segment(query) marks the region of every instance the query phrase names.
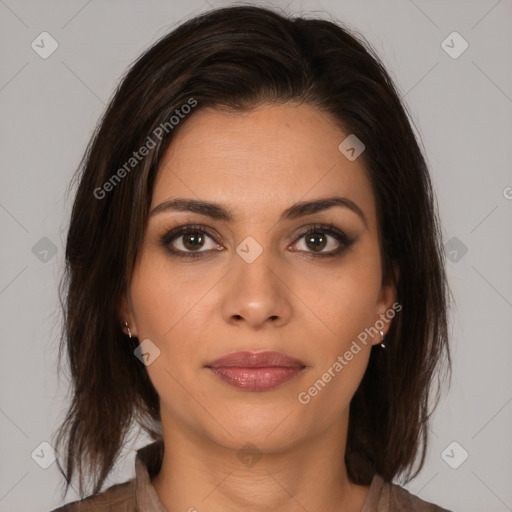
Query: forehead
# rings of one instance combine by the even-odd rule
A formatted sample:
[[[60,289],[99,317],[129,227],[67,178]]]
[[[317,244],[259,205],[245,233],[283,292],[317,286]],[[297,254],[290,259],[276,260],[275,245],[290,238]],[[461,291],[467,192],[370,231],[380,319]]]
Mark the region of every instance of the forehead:
[[[281,105],[265,105],[246,112],[227,113],[223,111],[208,109],[195,112],[180,127],[160,163],[153,193],[151,208],[167,200],[177,197],[193,198],[225,203],[234,211],[247,218],[273,211],[278,212],[291,203],[334,195],[347,197],[358,204],[371,220],[376,215],[372,188],[361,158],[351,161],[337,148],[349,134],[342,131],[330,116],[307,104],[286,104]]]

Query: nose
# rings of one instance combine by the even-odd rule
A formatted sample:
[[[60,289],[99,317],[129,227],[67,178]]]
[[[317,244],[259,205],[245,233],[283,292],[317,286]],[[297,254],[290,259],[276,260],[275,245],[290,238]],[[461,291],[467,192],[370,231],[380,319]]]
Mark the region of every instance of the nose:
[[[225,283],[223,294],[222,313],[226,322],[236,325],[245,324],[253,329],[259,330],[269,323],[276,327],[285,325],[289,321],[292,311],[291,297],[292,293],[287,285],[285,271],[263,251],[257,259],[249,263],[237,255],[233,257],[234,268],[230,271]]]

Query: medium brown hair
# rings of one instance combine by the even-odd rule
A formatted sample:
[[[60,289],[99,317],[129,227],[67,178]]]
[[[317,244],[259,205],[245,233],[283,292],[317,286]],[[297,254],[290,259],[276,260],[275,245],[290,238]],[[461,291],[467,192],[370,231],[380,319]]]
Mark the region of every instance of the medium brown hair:
[[[159,439],[160,401],[144,366],[133,353],[139,342],[122,333],[117,307],[130,282],[143,241],[156,173],[165,150],[186,119],[171,129],[169,119],[184,104],[198,102],[190,116],[206,107],[242,111],[267,103],[305,102],[327,113],[347,133],[355,134],[367,147],[361,157],[372,184],[377,207],[384,283],[394,282],[402,309],[395,317],[386,338],[386,350],[374,346],[365,375],[351,402],[345,460],[350,481],[368,485],[376,473],[389,482],[399,474],[409,479],[421,469],[425,458],[429,417],[438,400],[440,385],[433,393],[439,362],[450,364],[447,330],[448,295],[438,214],[427,166],[396,88],[377,55],[363,37],[335,22],[288,16],[260,7],[240,6],[213,10],[183,23],[148,49],[131,67],[116,90],[86,150],[75,178],[78,182],[67,239],[65,272],[60,286],[64,320],[59,359],[66,350],[71,374],[71,404],[57,435],[57,446],[63,445],[64,467],[57,461],[69,489],[73,476],[78,474],[80,495],[85,497],[87,480],[92,478],[92,494],[100,491],[122,448],[134,420],[154,439]],[[148,136],[156,143],[145,157],[126,166],[137,149],[148,144]],[[154,136],[156,127],[169,126],[161,140]],[[115,183],[112,176],[122,168],[129,170]]]

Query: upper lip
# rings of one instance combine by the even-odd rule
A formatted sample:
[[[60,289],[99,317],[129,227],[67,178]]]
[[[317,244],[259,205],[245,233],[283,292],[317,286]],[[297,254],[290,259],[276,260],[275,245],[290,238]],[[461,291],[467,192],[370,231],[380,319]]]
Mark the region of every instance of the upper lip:
[[[280,352],[272,351],[256,352],[258,353],[247,351],[240,351],[227,354],[206,365],[208,367],[216,368],[219,367],[304,367],[303,363],[297,359],[288,356]]]

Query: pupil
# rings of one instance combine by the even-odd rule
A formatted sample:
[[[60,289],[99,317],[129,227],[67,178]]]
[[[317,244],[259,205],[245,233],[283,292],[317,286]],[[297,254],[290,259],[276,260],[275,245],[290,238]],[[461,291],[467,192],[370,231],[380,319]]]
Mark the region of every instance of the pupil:
[[[198,233],[194,233],[192,234],[188,234],[184,236],[184,244],[187,248],[188,249],[193,250],[198,248],[202,243],[202,235]],[[189,241],[193,241],[190,244]]]
[[[325,237],[321,235],[315,235],[317,234],[313,235],[310,235],[307,240],[307,243],[312,243],[312,248],[316,250],[317,249],[322,249],[325,245]],[[314,240],[316,239],[321,240],[321,242],[319,243],[315,243]]]

